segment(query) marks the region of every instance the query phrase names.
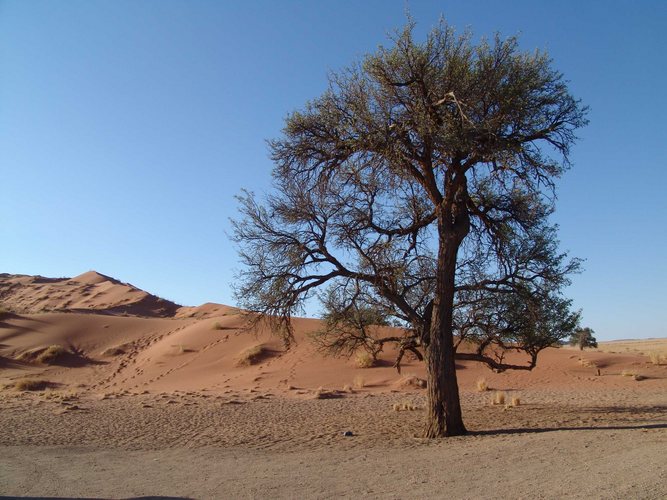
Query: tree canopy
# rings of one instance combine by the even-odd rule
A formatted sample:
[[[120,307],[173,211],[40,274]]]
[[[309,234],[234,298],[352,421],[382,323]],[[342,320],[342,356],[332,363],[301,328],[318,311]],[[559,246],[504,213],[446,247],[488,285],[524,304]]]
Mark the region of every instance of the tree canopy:
[[[540,351],[573,334],[580,319],[561,292],[580,262],[559,251],[555,226],[548,220],[554,209],[555,181],[566,169],[575,130],[586,124],[586,108],[571,96],[561,75],[544,52],[522,53],[515,37],[472,43],[471,33],[458,34],[442,20],[421,44],[414,40],[412,22],[392,38],[392,45],[331,76],[328,90],[288,117],[281,137],[270,142],[273,170],[274,192],[261,201],[248,191],[239,197],[242,217],[234,222],[235,237],[244,266],[236,294],[242,306],[281,322],[287,340],[291,335],[290,318],[310,298],[318,294],[325,308],[327,321],[318,338],[321,345],[341,354],[361,348],[377,353],[387,341],[399,345],[398,369],[404,352],[410,352],[427,363],[429,407],[426,436],[463,434],[454,359],[481,361],[496,370],[534,368]],[[380,322],[401,326],[400,335],[376,338],[367,325]],[[525,364],[506,363],[507,350],[526,353]]]
[[[585,348],[597,348],[598,346],[596,338],[592,335],[595,333],[594,330],[589,327],[580,328],[575,330],[569,340],[570,344],[574,346],[578,346],[581,351]]]

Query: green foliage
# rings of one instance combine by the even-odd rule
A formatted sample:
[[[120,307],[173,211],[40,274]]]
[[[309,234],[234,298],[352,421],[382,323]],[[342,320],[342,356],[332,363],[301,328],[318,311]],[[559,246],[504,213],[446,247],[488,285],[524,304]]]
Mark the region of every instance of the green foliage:
[[[570,338],[569,343],[574,346],[579,346],[580,350],[582,350],[585,348],[597,348],[598,346],[596,339],[593,335],[595,331],[588,327],[584,327],[574,331]]]

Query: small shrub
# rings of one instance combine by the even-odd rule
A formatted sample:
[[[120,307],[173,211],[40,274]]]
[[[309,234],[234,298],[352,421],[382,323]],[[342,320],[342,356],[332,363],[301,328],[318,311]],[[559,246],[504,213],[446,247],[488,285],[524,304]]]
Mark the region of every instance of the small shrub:
[[[57,345],[52,345],[48,347],[36,357],[36,361],[40,363],[47,364],[52,364],[56,362],[69,352],[63,346]]]
[[[503,405],[505,404],[506,396],[505,392],[501,391],[496,391],[493,397],[492,404],[497,405]]]
[[[222,330],[225,328],[219,323],[221,322],[215,322],[212,327],[213,330]]]
[[[354,391],[353,387],[351,385],[347,384],[343,387],[343,391],[349,393],[353,393]]]
[[[355,358],[356,366],[359,368],[370,368],[374,366],[376,361],[375,357],[371,354],[365,351],[361,351],[356,354]]]
[[[511,406],[516,407],[520,406],[521,402],[520,398],[515,396],[516,397],[512,397],[511,402]]]
[[[476,385],[477,391],[482,392],[488,391],[490,389],[489,388],[488,384],[486,380],[487,379],[481,378],[476,381]]]
[[[52,385],[51,383],[45,380],[39,379],[26,379],[18,381],[14,384],[14,388],[18,391],[42,391],[46,389]]]
[[[641,381],[646,379],[646,377],[642,375],[638,374],[633,375],[633,377],[634,381]]]
[[[631,377],[635,377],[637,374],[637,372],[633,370],[628,369],[624,369],[621,373],[622,376]]]
[[[264,345],[261,344],[248,348],[240,353],[237,359],[237,366],[249,366],[257,363],[268,353],[268,349]]]

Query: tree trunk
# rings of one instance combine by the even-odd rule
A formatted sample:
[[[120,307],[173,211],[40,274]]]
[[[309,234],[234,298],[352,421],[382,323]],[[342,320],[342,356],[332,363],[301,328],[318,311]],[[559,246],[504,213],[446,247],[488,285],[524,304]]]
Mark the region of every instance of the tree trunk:
[[[455,355],[453,333],[453,314],[456,262],[459,245],[464,236],[458,235],[452,238],[451,231],[444,240],[444,223],[439,223],[439,230],[441,238],[438,259],[436,294],[434,299],[430,333],[430,339],[427,351],[428,397],[428,411],[425,437],[431,438],[462,435],[467,432],[463,423],[455,364]]]

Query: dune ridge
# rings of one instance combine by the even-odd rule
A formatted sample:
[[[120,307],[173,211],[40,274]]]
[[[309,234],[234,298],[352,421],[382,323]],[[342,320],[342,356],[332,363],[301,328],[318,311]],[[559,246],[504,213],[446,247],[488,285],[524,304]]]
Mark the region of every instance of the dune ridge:
[[[132,285],[94,271],[90,271],[72,278],[47,278],[39,276],[0,274],[0,305],[16,313],[31,314],[51,311],[70,312],[94,312],[98,314],[123,315],[154,317],[173,317],[181,306],[146,292]]]
[[[0,275],[0,305],[10,313],[0,320],[0,382],[9,384],[26,377],[46,377],[63,387],[73,387],[90,392],[199,390],[249,392],[273,392],[289,397],[314,397],[319,389],[321,394],[356,387],[365,392],[424,391],[418,380],[425,378],[423,363],[406,356],[401,375],[392,367],[396,352],[387,347],[372,368],[360,368],[353,358],[331,358],[318,351],[309,340],[310,334],[322,326],[316,319],[295,318],[296,344],[288,351],[266,323],[248,331],[245,314],[237,308],[209,302],[195,307],[184,307],[97,272],[89,271],[73,278],[57,278],[4,274]],[[621,373],[635,373],[644,378],[641,388],[661,386],[665,379],[665,366],[652,364],[646,353],[633,350],[610,352],[603,344],[599,350],[580,352],[570,348],[546,349],[533,372],[494,373],[476,362],[459,363],[458,377],[462,390],[474,390],[480,378],[484,378],[490,388],[511,388],[560,387],[575,384],[625,388],[630,380]],[[34,352],[59,345],[70,354],[52,366],[36,363]],[[252,348],[265,352],[257,362],[240,364],[238,357]],[[651,346],[659,346],[659,340],[653,340]]]

